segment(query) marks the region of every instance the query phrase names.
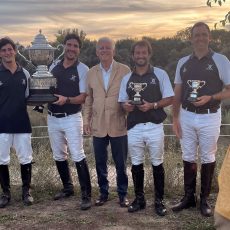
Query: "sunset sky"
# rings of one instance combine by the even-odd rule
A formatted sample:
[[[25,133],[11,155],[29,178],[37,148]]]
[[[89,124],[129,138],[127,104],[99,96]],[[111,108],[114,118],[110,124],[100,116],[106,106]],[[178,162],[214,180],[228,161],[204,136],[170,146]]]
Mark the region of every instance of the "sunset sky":
[[[230,0],[226,0],[222,7],[216,6],[211,8],[206,5],[206,0],[174,0],[170,1],[162,0],[65,0],[24,0],[20,1],[16,0],[0,0],[0,36],[8,36],[24,45],[29,45],[41,28],[43,34],[45,34],[49,41],[55,41],[55,35],[59,29],[76,28],[85,31],[88,39],[96,39],[101,36],[111,36],[114,40],[128,37],[137,38],[144,36],[149,36],[157,38],[169,36],[173,36],[178,31],[192,25],[198,21],[203,21],[209,24],[210,27],[213,28],[214,23],[223,19],[225,15],[230,9]]]

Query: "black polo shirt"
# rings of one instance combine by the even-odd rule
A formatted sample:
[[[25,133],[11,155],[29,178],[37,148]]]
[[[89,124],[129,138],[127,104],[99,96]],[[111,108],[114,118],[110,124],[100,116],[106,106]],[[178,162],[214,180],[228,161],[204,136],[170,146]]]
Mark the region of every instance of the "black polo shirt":
[[[70,97],[74,97],[80,95],[79,82],[79,76],[78,72],[77,67],[79,64],[78,60],[77,62],[76,62],[71,66],[67,68],[66,69],[63,65],[63,60],[62,60],[53,68],[51,72],[57,80],[57,88],[56,93],[63,96]],[[59,105],[54,104],[50,104],[49,103],[48,108],[52,113],[66,113],[73,114],[78,112],[81,111],[81,105],[79,104],[65,104],[61,106]]]
[[[135,95],[135,91],[130,86],[130,84],[135,83],[145,83],[146,87],[140,93],[141,97],[145,100],[152,103],[158,101],[162,99],[162,94],[160,90],[160,84],[159,80],[155,74],[154,69],[151,65],[149,69],[145,74],[144,74],[140,76],[134,71],[131,75],[127,83],[127,87],[126,90],[128,97],[129,95],[129,100],[132,100],[134,95]],[[143,112],[136,107],[135,106],[134,111],[130,112],[129,113],[127,119],[127,128],[130,129],[136,125],[136,124],[150,122],[158,124],[163,122],[167,116],[163,109],[164,108],[152,109],[147,112]]]
[[[0,133],[31,133],[31,126],[29,118],[27,111],[26,98],[27,78],[22,68],[18,65],[17,70],[13,74],[1,64],[0,67]]]
[[[220,78],[219,75],[219,71],[215,62],[213,58],[214,52],[210,51],[207,55],[199,59],[194,55],[192,54],[185,63],[181,66],[180,70],[180,74],[182,82],[182,105],[186,107],[194,107],[195,110],[195,106],[187,100],[192,90],[188,83],[188,80],[200,80],[205,81],[205,85],[197,90],[198,94],[198,98],[199,96],[208,95],[212,95],[221,91],[223,87],[223,83]],[[219,108],[220,102],[221,101],[211,101],[200,107],[206,109],[215,108]]]

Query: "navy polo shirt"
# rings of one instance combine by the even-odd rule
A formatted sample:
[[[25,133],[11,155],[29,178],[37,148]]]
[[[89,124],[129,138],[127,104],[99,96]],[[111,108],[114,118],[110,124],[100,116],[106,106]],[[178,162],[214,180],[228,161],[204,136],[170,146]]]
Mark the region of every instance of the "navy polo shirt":
[[[205,81],[205,85],[197,90],[199,96],[208,95],[212,95],[219,92],[223,90],[223,85],[230,84],[228,79],[229,75],[229,62],[225,56],[214,52],[210,50],[208,54],[200,59],[199,59],[193,54],[185,57],[179,60],[176,72],[175,84],[182,84],[182,92],[181,101],[183,106],[188,107],[196,107],[187,100],[192,90],[188,83],[189,80],[198,80]],[[200,107],[206,109],[215,108],[219,108],[220,102],[216,100],[215,101],[211,101]]]
[[[78,75],[83,75],[83,71],[85,75],[89,68],[82,63],[77,61],[71,66],[67,68],[66,69],[63,65],[63,60],[56,65],[56,66],[55,65],[51,71],[54,76],[57,80],[57,86],[56,93],[63,96],[70,97],[74,97],[80,95],[81,91],[79,86],[80,80],[80,76]],[[53,113],[66,113],[73,114],[78,112],[81,111],[81,105],[79,104],[67,104],[61,105],[63,106],[52,104],[48,104],[48,109]]]
[[[17,70],[13,74],[1,64],[0,67],[0,133],[31,133],[31,126],[29,118],[27,111],[26,98],[28,83],[27,78],[22,67],[18,66]]]
[[[149,102],[155,102],[159,101],[163,98],[170,97],[174,95],[172,87],[167,74],[164,70],[156,67],[150,66],[149,70],[144,74],[142,76],[138,75],[135,71],[126,75],[122,80],[119,95],[118,102],[124,102],[128,100],[132,100],[135,93],[132,89],[132,83],[145,83],[146,87],[140,93],[143,99]],[[166,117],[166,113],[164,112],[163,108],[154,109],[148,110],[150,111],[144,112],[140,111],[139,109],[135,107],[134,111],[129,113],[127,119],[127,128],[130,129],[136,125],[136,124],[150,122],[157,124],[163,122]]]

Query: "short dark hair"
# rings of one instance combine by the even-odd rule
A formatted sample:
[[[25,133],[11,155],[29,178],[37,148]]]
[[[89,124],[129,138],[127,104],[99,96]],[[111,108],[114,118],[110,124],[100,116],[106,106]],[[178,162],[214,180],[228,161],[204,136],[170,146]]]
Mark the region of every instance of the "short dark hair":
[[[4,37],[0,39],[0,49],[4,46],[8,44],[9,44],[14,48],[12,49],[16,50],[16,45],[13,40],[8,37]]]
[[[74,39],[78,41],[80,49],[82,46],[82,42],[79,36],[73,33],[70,33],[66,35],[64,39],[64,43],[65,45],[67,41],[71,39]]]
[[[194,28],[202,26],[206,27],[206,28],[210,34],[211,32],[209,27],[206,23],[202,22],[198,22],[196,23],[195,23],[191,29],[191,36],[192,38]]]
[[[137,46],[147,47],[148,48],[148,52],[151,56],[152,54],[152,47],[149,41],[144,39],[139,41],[138,41],[133,44],[131,50],[132,55],[133,55],[136,47]]]

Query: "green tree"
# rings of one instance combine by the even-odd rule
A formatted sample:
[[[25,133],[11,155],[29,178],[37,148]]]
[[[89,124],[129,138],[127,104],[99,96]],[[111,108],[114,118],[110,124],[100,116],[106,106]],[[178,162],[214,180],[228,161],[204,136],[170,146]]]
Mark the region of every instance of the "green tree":
[[[213,4],[219,4],[217,5],[222,6],[223,2],[224,4],[226,0],[207,0],[207,5],[210,7],[212,7]],[[225,15],[224,19],[220,20],[219,22],[223,27],[228,23],[230,23],[230,11]],[[218,24],[219,23],[215,23],[214,27],[216,28]]]

